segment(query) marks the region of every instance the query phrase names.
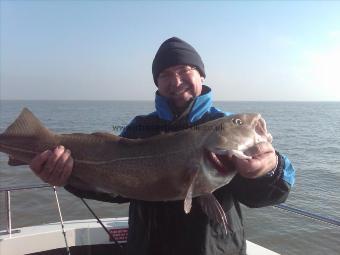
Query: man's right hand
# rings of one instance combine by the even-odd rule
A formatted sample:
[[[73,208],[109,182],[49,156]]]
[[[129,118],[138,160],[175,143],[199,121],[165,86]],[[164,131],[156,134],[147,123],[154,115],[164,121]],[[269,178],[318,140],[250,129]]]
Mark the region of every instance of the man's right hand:
[[[53,151],[49,150],[45,151],[33,158],[30,164],[30,168],[32,169],[34,173],[44,181],[54,186],[65,186],[72,172],[74,162],[71,156],[71,150],[66,149],[61,145],[56,147]]]

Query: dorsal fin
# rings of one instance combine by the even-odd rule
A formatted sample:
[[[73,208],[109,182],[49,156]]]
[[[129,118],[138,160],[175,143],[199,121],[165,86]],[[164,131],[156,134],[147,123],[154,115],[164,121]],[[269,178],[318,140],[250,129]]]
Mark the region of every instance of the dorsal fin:
[[[38,118],[35,117],[31,111],[24,107],[20,114],[14,122],[7,128],[3,134],[7,135],[24,136],[39,136],[50,135],[53,133],[52,132],[42,125]]]

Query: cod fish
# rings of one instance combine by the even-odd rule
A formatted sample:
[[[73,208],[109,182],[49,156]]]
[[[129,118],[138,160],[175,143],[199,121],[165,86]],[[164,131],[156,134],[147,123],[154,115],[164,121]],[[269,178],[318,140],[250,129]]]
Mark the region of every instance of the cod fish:
[[[210,217],[226,225],[226,218],[222,208],[211,192],[230,182],[236,172],[235,169],[223,167],[217,156],[229,154],[242,158],[252,158],[244,153],[248,149],[261,142],[272,142],[272,136],[267,132],[265,120],[258,113],[238,114],[221,118],[177,132],[162,134],[147,139],[127,139],[107,133],[100,133],[84,134],[80,133],[64,134],[56,134],[45,127],[28,109],[24,108],[19,116],[0,136],[0,151],[9,155],[9,165],[29,164],[36,155],[48,149],[54,149],[57,145],[62,145],[71,150],[74,161],[74,167],[67,185],[85,191],[103,192],[133,199],[149,201],[163,201],[184,200],[184,209],[187,214],[191,211],[192,198],[199,197],[203,211]]]

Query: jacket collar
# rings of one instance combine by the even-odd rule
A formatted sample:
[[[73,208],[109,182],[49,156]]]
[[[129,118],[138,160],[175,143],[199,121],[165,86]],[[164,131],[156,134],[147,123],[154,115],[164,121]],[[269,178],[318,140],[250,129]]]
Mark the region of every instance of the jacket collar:
[[[192,123],[198,120],[211,108],[212,104],[212,94],[211,90],[208,86],[204,85],[203,86],[201,95],[195,98],[193,104],[190,104],[191,109],[189,112],[187,119],[189,123]],[[159,118],[164,120],[171,121],[175,120],[176,116],[175,115],[171,109],[169,102],[167,98],[162,96],[157,92],[156,93],[155,100],[155,104],[156,112]]]

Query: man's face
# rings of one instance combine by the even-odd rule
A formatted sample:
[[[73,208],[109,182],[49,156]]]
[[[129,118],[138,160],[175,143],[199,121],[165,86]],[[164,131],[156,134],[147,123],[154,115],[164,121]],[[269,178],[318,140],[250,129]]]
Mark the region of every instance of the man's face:
[[[188,102],[193,98],[200,95],[202,90],[202,78],[198,70],[191,66],[185,65],[175,65],[177,66],[170,67],[162,71],[158,77],[157,81],[158,89],[159,94],[169,99],[176,107],[181,108],[187,105]]]

